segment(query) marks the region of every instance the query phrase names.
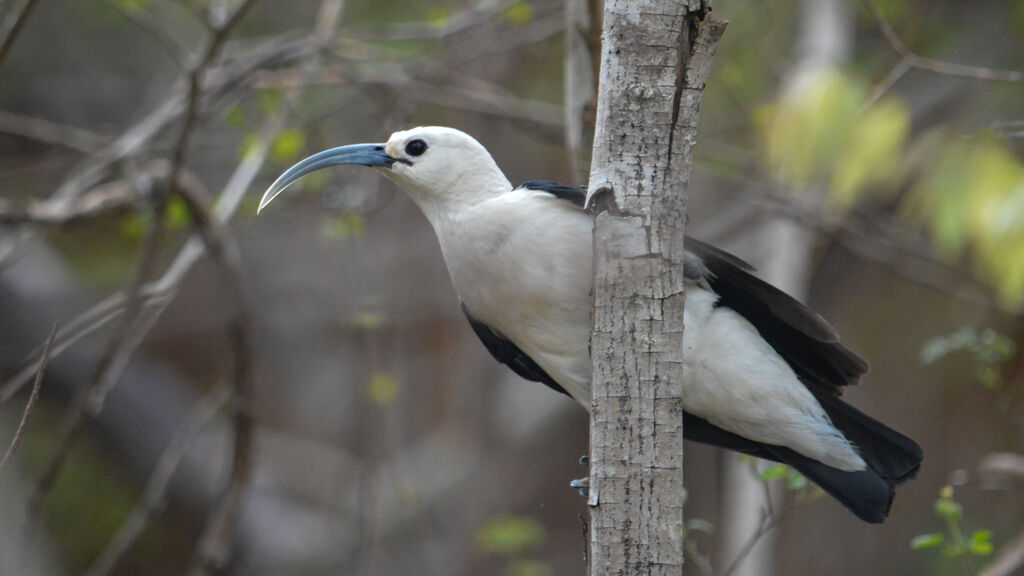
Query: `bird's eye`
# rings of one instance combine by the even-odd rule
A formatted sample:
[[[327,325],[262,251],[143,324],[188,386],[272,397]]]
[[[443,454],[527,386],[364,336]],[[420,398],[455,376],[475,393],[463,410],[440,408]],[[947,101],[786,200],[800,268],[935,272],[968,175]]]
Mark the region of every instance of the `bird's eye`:
[[[416,139],[411,141],[406,145],[405,149],[406,153],[412,156],[419,156],[423,154],[427,149],[427,145],[425,141],[421,139]]]

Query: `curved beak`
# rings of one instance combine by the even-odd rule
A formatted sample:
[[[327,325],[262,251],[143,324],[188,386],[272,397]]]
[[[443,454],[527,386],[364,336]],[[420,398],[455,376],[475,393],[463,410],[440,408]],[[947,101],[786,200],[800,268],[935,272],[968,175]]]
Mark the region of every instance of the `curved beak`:
[[[308,157],[294,165],[277,178],[265,193],[260,201],[257,213],[265,207],[278,195],[288,187],[306,174],[328,167],[347,164],[386,168],[390,169],[395,162],[408,162],[402,159],[396,159],[387,154],[385,150],[385,144],[355,144],[328,149]]]

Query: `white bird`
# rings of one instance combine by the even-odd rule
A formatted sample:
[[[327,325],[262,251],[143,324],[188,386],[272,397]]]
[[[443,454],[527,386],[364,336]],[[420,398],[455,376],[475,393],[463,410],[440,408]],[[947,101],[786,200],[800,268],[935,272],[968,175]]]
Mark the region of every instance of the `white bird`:
[[[843,386],[855,383],[869,369],[866,362],[840,344],[835,330],[817,314],[751,274],[754,269],[736,257],[691,238],[686,238],[683,402],[685,411],[684,432],[686,438],[786,463],[814,481],[867,522],[882,522],[888,513],[896,486],[915,474],[923,457],[917,444],[837,399]],[[592,297],[592,216],[583,210],[584,190],[547,181],[530,181],[514,188],[485,148],[469,134],[447,127],[419,127],[392,134],[387,143],[343,146],[315,154],[287,170],[269,188],[260,202],[260,211],[293,182],[313,171],[341,164],[372,166],[391,180],[419,206],[437,235],[453,284],[471,326],[495,358],[526,379],[542,382],[590,408],[591,361],[589,355]]]

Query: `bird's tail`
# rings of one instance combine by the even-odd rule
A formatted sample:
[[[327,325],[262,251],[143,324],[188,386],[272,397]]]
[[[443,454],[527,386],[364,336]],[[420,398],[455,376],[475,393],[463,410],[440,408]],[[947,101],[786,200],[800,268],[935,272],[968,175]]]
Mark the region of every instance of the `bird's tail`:
[[[866,469],[854,472],[841,471],[799,454],[789,449],[775,446],[764,446],[773,458],[790,466],[818,485],[863,520],[878,524],[886,518],[894,496],[894,488],[917,474],[924,454],[914,441],[866,415],[832,395],[823,392],[815,394],[837,428],[856,446],[867,465]]]

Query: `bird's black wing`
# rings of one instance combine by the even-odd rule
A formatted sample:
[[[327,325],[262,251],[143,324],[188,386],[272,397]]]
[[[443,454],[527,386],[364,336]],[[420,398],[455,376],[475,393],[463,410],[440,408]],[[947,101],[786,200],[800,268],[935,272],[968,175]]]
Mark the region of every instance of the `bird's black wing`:
[[[817,386],[833,395],[839,395],[843,386],[854,384],[869,370],[867,362],[839,343],[837,331],[819,315],[783,292],[753,275],[753,268],[738,258],[688,236],[684,245],[687,252],[700,261],[686,267],[688,274],[694,271],[703,275],[702,279],[719,297],[718,305],[727,307],[737,312],[754,325],[761,335],[787,362],[805,383]]]
[[[568,395],[568,393],[528,356],[511,341],[473,316],[463,303],[460,303],[462,309],[473,330],[494,358],[512,369],[516,374],[525,379],[540,382],[561,393]]]
[[[855,384],[868,369],[868,364],[856,354],[840,344],[838,334],[832,326],[819,315],[783,292],[753,275],[754,268],[739,258],[688,236],[685,241],[686,258],[684,263],[686,276],[708,287],[720,296],[718,304],[734,310],[752,323],[762,336],[789,364],[805,383],[816,385],[832,394],[839,395],[843,386]],[[582,208],[587,194],[583,188],[540,180],[532,180],[523,183],[520,188],[544,191]]]
[[[585,188],[566,185],[550,181],[540,180],[531,180],[523,183],[519,188],[544,191],[550,193],[559,199],[568,201],[583,209],[585,204],[586,196]]]

